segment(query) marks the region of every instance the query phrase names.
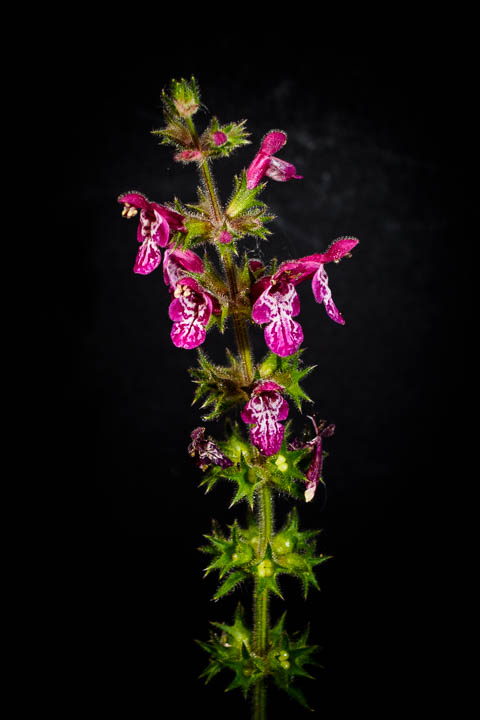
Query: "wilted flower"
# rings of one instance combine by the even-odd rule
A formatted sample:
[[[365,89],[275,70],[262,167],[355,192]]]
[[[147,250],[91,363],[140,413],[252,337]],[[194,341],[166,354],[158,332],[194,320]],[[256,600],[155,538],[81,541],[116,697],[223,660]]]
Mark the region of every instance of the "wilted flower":
[[[313,447],[313,456],[311,464],[306,475],[307,483],[305,493],[305,498],[306,502],[310,502],[314,497],[318,483],[322,480],[323,457],[322,442],[322,437],[331,437],[335,431],[335,425],[332,424],[325,427],[326,423],[323,420],[318,427],[314,418],[310,417],[314,426],[316,435],[314,439],[305,444]]]
[[[195,458],[197,466],[203,470],[205,470],[212,465],[216,465],[222,468],[231,467],[233,463],[220,449],[216,444],[211,437],[204,438],[205,431],[205,427],[197,427],[191,434],[191,442],[188,447],[188,451],[191,456]]]
[[[282,131],[275,130],[270,132],[264,137],[259,151],[250,165],[247,171],[247,188],[252,189],[256,187],[265,175],[271,179],[282,182],[292,179],[301,179],[303,176],[296,175],[296,169],[294,165],[278,158],[273,155],[285,145],[288,136]]]
[[[285,427],[279,422],[288,418],[289,408],[288,403],[281,394],[282,388],[273,381],[259,382],[254,389],[251,397],[241,413],[242,420],[246,423],[254,425],[250,431],[250,437],[252,442],[264,455],[269,456],[278,452],[281,448]]]
[[[298,350],[303,340],[303,332],[299,323],[292,319],[300,313],[300,303],[295,286],[304,280],[312,277],[312,289],[316,301],[324,304],[327,313],[331,319],[340,324],[344,324],[344,320],[333,301],[324,264],[332,261],[337,262],[359,243],[358,239],[351,237],[341,237],[334,242],[325,253],[311,255],[295,260],[282,263],[274,275],[260,278],[252,289],[252,319],[259,324],[268,323],[265,329],[265,341],[270,350],[281,357],[290,356]]]

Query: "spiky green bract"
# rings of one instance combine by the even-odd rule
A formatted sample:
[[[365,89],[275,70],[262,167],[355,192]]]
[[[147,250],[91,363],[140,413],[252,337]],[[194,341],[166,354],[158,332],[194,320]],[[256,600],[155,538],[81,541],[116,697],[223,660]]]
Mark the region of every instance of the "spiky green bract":
[[[320,534],[321,530],[305,531],[300,531],[298,525],[298,514],[295,507],[289,515],[284,526],[274,537],[271,542],[274,559],[280,567],[279,573],[283,572],[297,577],[302,581],[305,599],[306,599],[310,585],[319,590],[319,586],[313,569],[332,557],[322,554],[316,555],[316,543],[313,539]]]
[[[215,623],[211,624],[221,632],[211,632],[209,642],[196,641],[209,655],[209,664],[200,677],[206,678],[206,684],[223,669],[233,670],[234,678],[225,691],[229,691],[237,688],[241,690],[245,698],[252,687],[258,680],[266,674],[266,665],[264,660],[253,653],[253,643],[251,631],[247,629],[244,623],[244,612],[242,606],[238,604],[233,625]]]
[[[268,379],[277,383],[283,387],[285,392],[293,399],[300,412],[302,399],[312,403],[311,398],[306,394],[299,384],[301,380],[314,370],[316,366],[300,367],[299,369],[300,357],[304,350],[299,350],[293,355],[286,357],[281,357],[270,352],[259,368],[259,374],[262,379]]]
[[[233,122],[225,125],[220,125],[217,118],[213,117],[208,127],[201,136],[201,144],[206,145],[209,149],[209,156],[212,158],[223,157],[227,157],[232,154],[235,150],[243,145],[250,144],[248,139],[249,135],[245,128],[246,120],[237,123]],[[226,141],[222,145],[217,145],[212,136],[217,132],[223,132],[227,137]]]
[[[259,200],[258,196],[267,183],[260,184],[256,187],[252,189],[247,189],[247,182],[246,173],[245,169],[240,177],[235,176],[235,185],[232,197],[226,210],[226,216],[229,229],[236,238],[240,238],[249,235],[264,239],[271,233],[265,226],[266,223],[274,219],[274,215],[266,214],[267,208],[266,204]]]
[[[178,80],[172,79],[168,94],[164,91],[163,96],[164,102],[168,109],[176,113],[183,118],[190,117],[196,113],[200,104],[200,97],[198,85],[193,75],[189,81],[184,79]]]
[[[224,454],[231,459],[234,464],[226,469],[215,465],[207,472],[200,486],[205,486],[208,493],[221,478],[225,479],[235,483],[238,487],[231,502],[230,507],[244,499],[246,500],[250,508],[253,509],[255,494],[260,486],[262,478],[260,470],[252,461],[251,452],[251,446],[244,440],[237,423],[230,430],[227,440],[217,443]]]
[[[278,576],[283,575],[290,575],[302,580],[305,599],[310,586],[320,589],[313,568],[327,560],[330,556],[316,555],[314,539],[321,531],[300,531],[298,527],[298,516],[295,509],[289,515],[284,527],[274,536],[261,557],[258,556],[259,544],[258,527],[251,523],[245,529],[240,527],[236,521],[229,528],[230,534],[226,536],[215,522],[211,534],[203,536],[210,542],[199,549],[213,557],[205,570],[205,576],[214,570],[218,571],[221,583],[214,596],[216,600],[226,594],[247,577],[256,579],[258,592],[267,590],[284,599],[278,584]],[[232,468],[219,471],[217,475],[226,476]]]
[[[284,627],[286,614],[285,612],[270,632],[270,647],[267,661],[269,670],[277,687],[284,691],[292,698],[308,710],[312,710],[307,701],[302,691],[293,684],[296,677],[314,678],[305,669],[305,665],[321,666],[312,656],[318,652],[318,646],[307,644],[308,634],[308,628],[302,633],[296,633],[291,636],[288,635]]]
[[[276,490],[289,495],[299,500],[303,500],[305,488],[305,475],[301,468],[304,460],[311,457],[311,449],[308,447],[297,449],[289,449],[288,443],[288,439],[291,423],[286,424],[285,432],[280,451],[275,455],[270,456],[267,460],[266,465],[266,471],[271,482]]]
[[[285,612],[270,632],[268,651],[264,659],[254,652],[254,644],[251,630],[246,626],[243,607],[238,603],[235,613],[233,625],[215,622],[211,623],[215,630],[211,632],[208,642],[196,641],[209,654],[209,664],[200,676],[207,683],[223,669],[233,671],[235,677],[225,690],[240,689],[246,698],[256,682],[261,678],[266,679],[270,677],[277,686],[306,709],[312,710],[303,693],[296,685],[296,677],[313,679],[311,674],[305,669],[306,665],[322,667],[313,657],[318,651],[318,646],[308,644],[308,629],[301,633],[288,634],[285,628]]]
[[[238,523],[236,520],[230,528],[230,533],[228,537],[223,535],[217,525],[214,525],[212,534],[203,536],[209,541],[209,545],[199,548],[202,552],[212,555],[212,560],[205,570],[205,577],[214,570],[218,571],[219,579],[223,579],[225,575],[229,575],[221,584],[214,596],[215,601],[226,594],[247,576],[251,565],[254,560],[254,551],[251,545],[241,539]]]
[[[208,241],[212,232],[212,226],[211,222],[200,217],[184,216],[184,225],[187,231],[183,239],[183,249],[185,250],[197,245]]]
[[[206,415],[202,416],[203,420],[211,420],[216,418],[236,404],[248,401],[249,397],[243,386],[244,381],[238,359],[227,350],[228,366],[221,366],[211,363],[203,352],[198,350],[198,367],[189,369],[193,381],[197,386],[192,404],[203,398],[201,410],[210,406],[213,408]]]
[[[262,183],[251,189],[247,189],[247,182],[246,171],[243,169],[241,177],[235,176],[235,185],[233,194],[226,211],[227,215],[231,220],[246,212],[266,207],[265,203],[259,200],[258,196],[267,183]]]

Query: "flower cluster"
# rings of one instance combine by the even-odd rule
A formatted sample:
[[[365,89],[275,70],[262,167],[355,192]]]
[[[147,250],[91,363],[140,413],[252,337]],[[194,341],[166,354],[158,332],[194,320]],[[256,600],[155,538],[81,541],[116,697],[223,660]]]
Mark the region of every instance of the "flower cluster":
[[[323,480],[324,440],[334,434],[335,426],[311,417],[314,433],[310,440],[291,439],[290,401],[301,413],[305,403],[313,402],[302,386],[305,378],[314,368],[303,365],[303,330],[297,319],[301,305],[296,286],[308,280],[316,300],[336,324],[345,322],[332,297],[326,266],[349,256],[359,241],[353,236],[338,237],[325,251],[271,265],[248,257],[247,252],[239,262],[239,242],[246,237],[265,240],[271,233],[267,226],[274,218],[260,196],[270,181],[285,182],[302,179],[294,164],[278,157],[288,138],[285,132],[275,129],[267,132],[246,168],[234,178],[229,202],[222,204],[210,168],[212,162],[249,143],[245,120],[222,124],[215,116],[201,132],[192,119],[203,107],[195,78],[172,81],[170,89],[162,94],[166,126],[154,132],[163,144],[174,146],[174,161],[197,169],[201,179],[195,202],[160,205],[134,190],[118,196],[124,218],[138,217],[137,239],[139,244],[133,269],[136,274],[149,275],[163,264],[163,279],[168,291],[172,343],[188,351],[200,347],[214,324],[222,334],[228,322],[232,324],[237,345],[236,354],[227,349],[226,365],[214,364],[200,348],[197,367],[189,370],[196,387],[193,402],[201,402],[204,422],[217,419],[233,411],[238,417],[227,418],[225,439],[216,442],[201,425],[192,431],[188,451],[203,474],[202,483],[208,493],[221,478],[237,486],[230,506],[246,500],[252,512],[248,527],[243,528],[235,521],[226,535],[216,522],[203,551],[211,556],[205,575],[217,570],[221,582],[213,597],[217,600],[247,581],[254,581],[253,629],[244,624],[243,612],[237,611],[233,625],[213,623],[221,632],[212,634],[209,643],[200,643],[210,655],[207,680],[225,668],[236,673],[228,689],[240,687],[246,696],[255,686],[255,717],[259,716],[268,679],[308,709],[308,705],[296,682],[296,676],[309,676],[304,669],[316,647],[306,643],[307,635],[289,637],[281,620],[271,629],[265,609],[270,592],[284,599],[276,579],[285,574],[301,579],[305,598],[310,586],[319,588],[314,569],[329,557],[316,552],[314,538],[320,531],[300,531],[296,512],[291,513],[282,530],[275,530],[273,503],[276,492],[310,503]],[[262,329],[268,352],[260,362],[254,361],[248,327]],[[208,256],[213,245],[217,260]],[[193,251],[205,247],[202,257]]]
[[[119,196],[118,201],[124,205],[122,216],[129,218],[134,217],[140,208],[140,220],[137,232],[137,239],[141,243],[134,266],[134,272],[144,275],[149,274],[159,266],[162,259],[161,248],[165,248],[163,268],[164,280],[173,298],[169,308],[169,315],[173,323],[171,334],[172,341],[177,347],[192,349],[202,344],[206,336],[206,329],[213,311],[219,313],[218,302],[197,283],[195,279],[185,274],[189,272],[203,273],[204,267],[202,260],[193,251],[176,248],[172,241],[172,233],[185,231],[181,214],[150,201],[142,194],[130,192]]]

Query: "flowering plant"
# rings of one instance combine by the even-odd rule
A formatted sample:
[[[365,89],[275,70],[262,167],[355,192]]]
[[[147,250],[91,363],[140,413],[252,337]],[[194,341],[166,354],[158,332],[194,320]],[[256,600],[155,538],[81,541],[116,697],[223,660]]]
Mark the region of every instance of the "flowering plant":
[[[300,413],[303,403],[312,403],[300,383],[314,368],[302,365],[303,329],[295,319],[301,311],[296,286],[310,279],[314,296],[335,323],[345,323],[334,303],[325,266],[349,256],[359,240],[349,236],[336,239],[325,251],[269,266],[239,250],[240,241],[249,236],[264,239],[271,234],[267,225],[273,218],[260,196],[270,180],[283,182],[302,179],[294,165],[276,156],[288,140],[283,130],[267,132],[248,168],[235,177],[231,200],[222,204],[211,173],[211,161],[228,155],[249,142],[244,121],[221,124],[215,117],[200,135],[192,119],[201,106],[196,79],[175,81],[162,94],[166,125],[155,132],[163,144],[175,146],[175,161],[196,166],[201,180],[196,203],[157,204],[139,192],[129,191],[118,196],[124,218],[138,217],[137,239],[140,244],[134,264],[134,272],[143,275],[154,272],[163,262],[163,278],[170,295],[169,316],[172,321],[171,339],[176,348],[198,349],[198,365],[190,371],[196,390],[193,401],[202,401],[205,422],[226,415],[224,438],[214,440],[203,425],[192,430],[188,451],[203,474],[201,485],[209,492],[222,478],[235,484],[232,506],[244,500],[248,509],[248,522],[242,527],[236,520],[226,533],[215,523],[202,550],[209,558],[206,574],[217,572],[220,582],[213,598],[220,599],[246,581],[253,581],[253,622],[249,623],[239,604],[232,625],[216,623],[208,641],[199,643],[209,655],[209,663],[203,674],[207,682],[224,668],[234,673],[228,689],[239,688],[245,695],[252,694],[255,719],[266,718],[266,687],[271,681],[308,709],[308,703],[297,683],[297,677],[310,677],[304,665],[313,664],[316,647],[307,643],[307,633],[290,635],[285,628],[285,613],[271,627],[268,601],[272,593],[283,599],[278,577],[285,574],[300,578],[306,598],[310,585],[319,588],[314,569],[329,558],[316,552],[315,538],[319,531],[300,531],[297,509],[292,510],[280,529],[274,527],[273,502],[278,493],[300,501],[312,502],[319,483],[323,483],[324,439],[333,435],[335,426],[311,417],[310,436],[292,437],[290,417],[292,402]],[[226,365],[213,364],[201,348],[214,325],[223,334],[231,322],[236,340],[236,353],[227,349]],[[263,327],[267,354],[255,363],[248,335],[250,327]]]

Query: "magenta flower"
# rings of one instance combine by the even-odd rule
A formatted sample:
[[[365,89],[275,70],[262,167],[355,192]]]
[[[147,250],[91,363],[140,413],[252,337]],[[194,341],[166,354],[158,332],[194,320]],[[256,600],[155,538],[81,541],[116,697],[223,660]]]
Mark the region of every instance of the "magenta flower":
[[[124,205],[122,216],[128,218],[135,217],[140,209],[140,215],[137,233],[137,238],[140,245],[134,266],[134,273],[145,275],[150,273],[158,267],[161,262],[161,248],[166,247],[170,237],[170,233],[185,229],[183,225],[183,215],[148,200],[143,194],[136,192],[130,192],[119,196],[117,201]]]
[[[205,431],[205,427],[197,427],[191,434],[191,442],[188,447],[188,451],[191,456],[195,458],[197,466],[204,471],[213,464],[219,466],[223,469],[232,466],[233,462],[223,453],[210,436],[206,438],[204,437]]]
[[[171,338],[175,346],[190,349],[197,347],[204,342],[206,335],[206,327],[214,310],[214,300],[209,294],[205,292],[192,277],[182,277],[176,286],[174,292],[174,298],[169,307],[169,315],[174,324],[171,333]]]
[[[259,151],[250,165],[247,171],[247,188],[252,189],[256,187],[265,176],[277,181],[284,182],[291,179],[302,179],[303,176],[297,175],[295,166],[274,156],[285,144],[287,140],[287,135],[282,131],[275,130],[270,132],[264,137]]]
[[[351,237],[341,237],[332,243],[326,253],[307,256],[299,259],[282,263],[274,275],[260,278],[252,289],[252,319],[259,324],[268,323],[264,332],[266,344],[271,351],[280,356],[284,357],[294,354],[303,342],[303,332],[300,324],[292,319],[300,313],[300,303],[295,286],[308,278],[312,277],[312,289],[316,302],[324,304],[327,313],[331,319],[340,324],[344,324],[344,320],[333,301],[324,264],[332,261],[337,262],[358,244],[358,239]]]
[[[172,244],[167,247],[164,255],[163,270],[165,284],[169,287],[169,291],[173,293],[181,278],[188,272],[204,273],[204,265],[201,259],[193,251],[177,249]]]
[[[250,437],[253,444],[260,450],[263,455],[268,456],[275,454],[280,450],[285,428],[280,422],[288,417],[289,407],[281,392],[283,388],[271,381],[259,382],[254,389],[250,399],[241,412],[242,421],[254,426],[250,429]]]

